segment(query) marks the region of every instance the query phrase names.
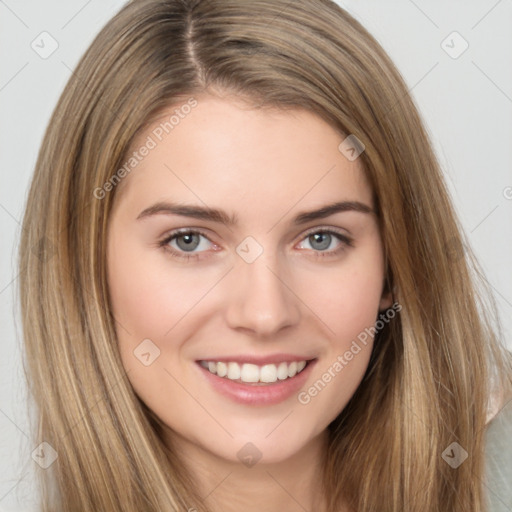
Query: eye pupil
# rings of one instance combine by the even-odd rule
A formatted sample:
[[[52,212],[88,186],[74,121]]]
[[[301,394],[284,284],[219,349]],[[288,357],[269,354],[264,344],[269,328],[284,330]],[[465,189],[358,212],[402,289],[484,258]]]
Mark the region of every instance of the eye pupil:
[[[313,247],[318,250],[324,250],[328,248],[330,244],[331,240],[331,235],[328,233],[316,233],[310,236],[310,243],[311,241]],[[321,245],[315,247],[313,243],[318,243]]]
[[[198,234],[188,233],[177,237],[176,242],[180,249],[187,251],[194,250],[198,246],[200,242]],[[184,246],[179,242],[183,240],[185,241]]]

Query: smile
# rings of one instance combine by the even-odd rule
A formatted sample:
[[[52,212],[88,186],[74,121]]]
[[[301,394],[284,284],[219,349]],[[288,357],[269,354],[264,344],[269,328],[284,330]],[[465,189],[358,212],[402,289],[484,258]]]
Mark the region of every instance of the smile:
[[[306,383],[318,359],[297,359],[293,361],[294,356],[288,357],[277,355],[255,361],[255,357],[243,357],[237,362],[228,357],[223,361],[209,360],[202,360],[196,361],[196,367],[207,383],[215,391],[235,402],[246,405],[255,406],[267,406],[281,403],[295,396]],[[253,359],[252,363],[246,363],[247,359]],[[269,359],[275,359],[274,363],[269,363]],[[264,364],[253,364],[259,362]]]
[[[301,361],[283,362],[277,364],[266,364],[261,366],[249,363],[240,364],[236,362],[230,362],[200,361],[199,364],[213,374],[234,381],[249,383],[272,383],[278,381],[283,381],[293,377],[299,373],[308,365],[306,360]]]

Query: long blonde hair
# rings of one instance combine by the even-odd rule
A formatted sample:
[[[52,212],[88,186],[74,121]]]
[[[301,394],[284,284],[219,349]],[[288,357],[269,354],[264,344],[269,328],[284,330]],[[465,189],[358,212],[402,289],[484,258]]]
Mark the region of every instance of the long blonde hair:
[[[20,249],[20,288],[27,382],[38,412],[35,444],[46,440],[59,455],[50,468],[40,471],[43,511],[208,511],[173,447],[163,445],[160,421],[134,393],[120,359],[109,301],[105,259],[107,226],[117,187],[104,187],[122,166],[134,138],[162,110],[205,92],[223,91],[246,99],[256,108],[309,109],[340,131],[340,142],[351,133],[366,145],[360,157],[373,189],[387,262],[387,286],[403,309],[378,333],[366,376],[342,414],[329,425],[330,445],[326,453],[324,483],[330,512],[339,511],[342,498],[357,512],[449,511],[474,512],[485,510],[485,495],[482,487],[486,417],[493,389],[511,390],[511,363],[502,341],[495,305],[452,207],[442,175],[416,107],[401,76],[378,43],[355,19],[330,0],[133,0],[103,28],[77,66],[56,107],[43,140],[27,200]],[[441,453],[455,441],[470,455],[456,470],[446,463]]]

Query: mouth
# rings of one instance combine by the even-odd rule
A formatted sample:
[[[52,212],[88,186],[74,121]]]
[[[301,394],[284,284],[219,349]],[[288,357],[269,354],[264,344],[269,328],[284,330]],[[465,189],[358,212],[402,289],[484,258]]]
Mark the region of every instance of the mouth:
[[[246,358],[233,361],[234,357],[223,360],[196,360],[196,366],[205,382],[211,389],[234,402],[248,406],[266,406],[275,405],[287,401],[297,394],[303,386],[305,386],[318,359],[308,359],[292,356],[274,356],[273,362],[269,362],[269,357],[265,360],[252,358]]]
[[[265,385],[273,383],[286,381],[293,378],[304,370],[314,359],[303,359],[296,361],[282,361],[278,363],[269,363],[261,365],[250,363],[242,363],[235,361],[223,361],[201,360],[197,362],[212,374],[231,381],[239,383],[257,385]]]

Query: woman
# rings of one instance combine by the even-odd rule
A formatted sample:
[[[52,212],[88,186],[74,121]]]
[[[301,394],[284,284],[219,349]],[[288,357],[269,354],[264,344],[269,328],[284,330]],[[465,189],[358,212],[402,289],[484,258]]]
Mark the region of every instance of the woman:
[[[459,511],[481,511],[487,507],[484,479],[485,433],[488,420],[511,398],[511,361],[491,323],[492,304],[483,301],[471,271],[479,268],[469,249],[464,256],[463,235],[422,123],[401,77],[380,46],[359,23],[331,1],[136,0],[126,5],[102,30],[77,67],[56,108],[42,146],[27,203],[20,253],[20,280],[29,385],[39,409],[38,438],[58,454],[42,473],[44,510],[180,510]]]

